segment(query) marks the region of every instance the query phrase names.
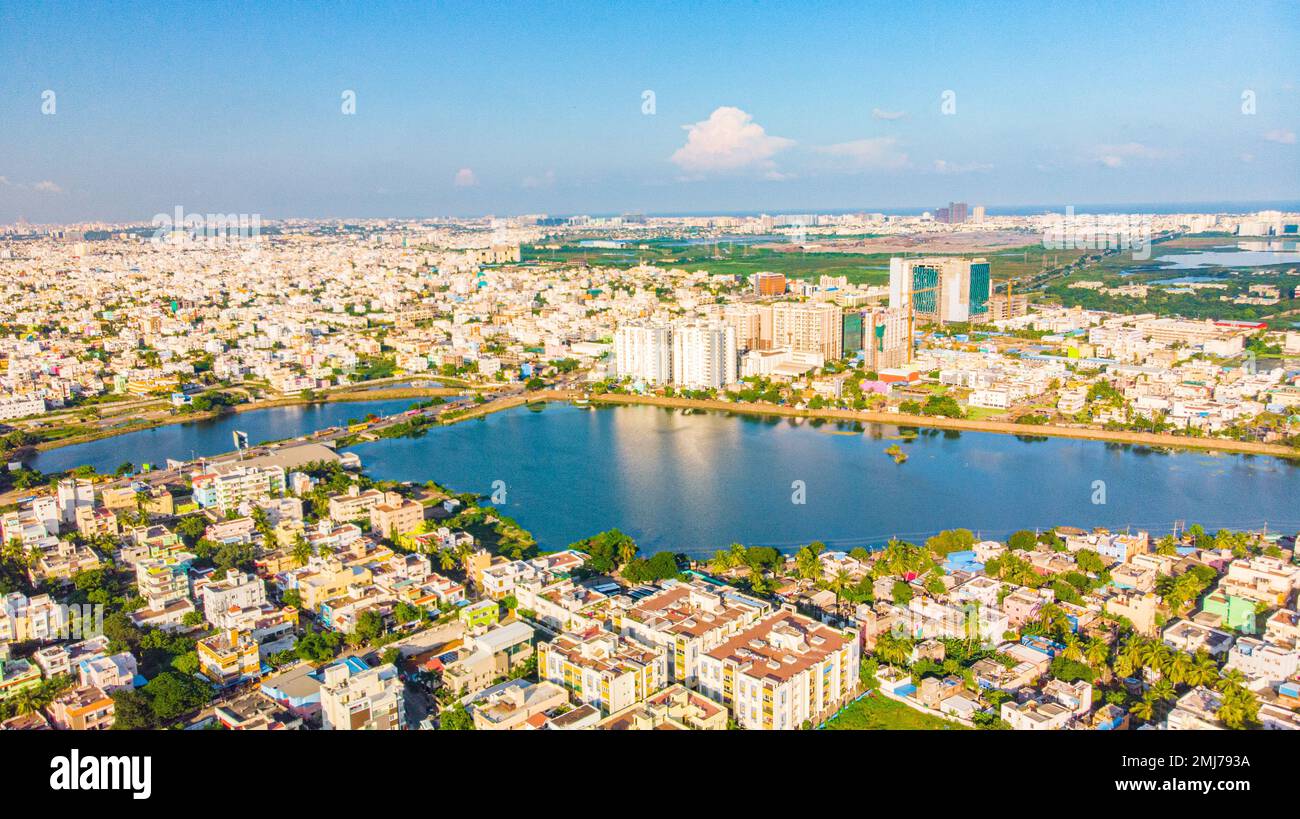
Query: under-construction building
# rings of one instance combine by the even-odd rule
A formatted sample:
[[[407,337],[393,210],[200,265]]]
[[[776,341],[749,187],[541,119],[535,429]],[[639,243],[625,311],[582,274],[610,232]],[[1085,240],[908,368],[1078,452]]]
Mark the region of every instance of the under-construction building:
[[[890,306],[906,309],[910,306],[915,319],[947,323],[954,322],[980,322],[988,320],[990,289],[990,266],[983,257],[971,260],[955,257],[929,257],[907,258],[894,257],[890,261]]]

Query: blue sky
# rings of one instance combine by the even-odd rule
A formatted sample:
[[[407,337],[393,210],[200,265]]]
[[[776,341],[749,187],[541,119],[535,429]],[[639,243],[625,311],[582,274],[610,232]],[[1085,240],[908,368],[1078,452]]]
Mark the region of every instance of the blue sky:
[[[701,3],[333,3],[6,4],[0,10],[0,222],[146,219],[175,208],[282,216],[429,216],[459,214],[654,212],[930,207],[955,199],[998,205],[1282,200],[1300,198],[1300,16],[1294,3]],[[340,112],[346,89],[356,93],[356,114]],[[41,113],[46,90],[54,91],[54,115]],[[945,91],[954,92],[955,114],[941,110]],[[1245,91],[1254,92],[1254,115],[1242,112]],[[654,91],[654,113],[643,113],[646,90]]]

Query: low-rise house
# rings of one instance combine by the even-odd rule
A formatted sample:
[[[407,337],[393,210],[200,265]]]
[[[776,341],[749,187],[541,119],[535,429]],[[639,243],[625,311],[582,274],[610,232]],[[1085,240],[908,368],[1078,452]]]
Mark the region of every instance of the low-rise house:
[[[1300,670],[1300,651],[1284,648],[1252,637],[1239,637],[1228,652],[1227,668],[1236,668],[1249,677],[1266,680],[1272,684],[1276,684],[1286,681]]]
[[[259,643],[248,633],[233,629],[226,629],[197,641],[196,648],[201,672],[218,687],[226,687],[260,676],[261,670]]]
[[[47,710],[51,721],[55,728],[62,730],[101,730],[111,728],[114,722],[115,708],[114,700],[103,690],[97,687],[91,686],[70,689],[62,693],[53,700]]]
[[[41,676],[40,669],[35,665],[24,659],[14,659],[5,657],[0,659],[0,701],[5,700],[19,693],[36,687],[40,684]]]
[[[727,709],[723,705],[677,683],[651,696],[644,701],[612,714],[598,723],[597,728],[603,730],[726,730],[728,723]]]
[[[395,666],[388,664],[369,668],[359,658],[351,657],[324,668],[320,693],[322,723],[325,730],[403,730],[406,726],[406,711],[404,685]]]
[[[522,679],[517,679],[487,688],[470,698],[465,705],[477,730],[518,730],[533,727],[529,722],[568,703],[568,695],[564,687],[548,681],[532,683]]]
[[[135,687],[138,675],[138,668],[136,658],[129,652],[122,652],[112,655],[95,657],[83,660],[77,664],[78,679],[82,687],[97,687],[108,693],[121,689]]]
[[[1224,728],[1217,715],[1222,705],[1222,696],[1214,690],[1201,686],[1189,691],[1177,700],[1176,705],[1168,715],[1164,726],[1169,730],[1220,730]]]
[[[523,622],[515,621],[480,634],[467,636],[460,648],[454,651],[454,657],[440,660],[443,670],[443,684],[457,696],[480,690],[524,664],[534,653],[533,645],[534,629]]]
[[[1074,712],[1058,703],[1050,701],[1044,702],[1029,700],[1023,703],[1009,701],[1002,703],[999,716],[1015,730],[1059,730],[1065,728],[1074,716]]]
[[[1235,638],[1231,633],[1199,623],[1193,620],[1178,620],[1166,627],[1162,634],[1163,641],[1172,648],[1192,654],[1203,649],[1213,657],[1217,657],[1227,654]]]

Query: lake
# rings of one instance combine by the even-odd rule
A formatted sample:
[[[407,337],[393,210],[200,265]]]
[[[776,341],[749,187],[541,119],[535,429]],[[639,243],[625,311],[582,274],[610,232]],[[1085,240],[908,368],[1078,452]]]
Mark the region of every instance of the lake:
[[[324,428],[344,424],[350,419],[359,419],[370,413],[385,415],[402,412],[420,399],[393,399],[389,400],[326,403],[264,409],[224,415],[214,419],[156,427],[38,453],[26,462],[27,466],[43,472],[57,472],[88,464],[101,473],[110,473],[126,460],[138,467],[146,463],[162,466],[168,458],[187,459],[199,456],[210,456],[233,451],[232,431],[247,431],[250,445],[301,436]]]
[[[901,441],[896,427],[870,425],[866,435],[849,425],[722,414],[691,414],[651,407],[581,408],[552,404],[539,413],[522,408],[432,430],[418,439],[387,439],[353,446],[372,477],[423,482],[432,479],[453,489],[492,495],[495,480],[505,482],[504,512],[532,531],[544,547],[557,548],[613,526],[632,534],[646,553],[665,549],[701,555],[735,542],[791,549],[816,539],[838,548],[879,544],[894,535],[917,541],[940,529],[963,527],[1000,539],[1016,529],[1059,525],[1133,527],[1163,533],[1177,520],[1218,528],[1269,526],[1287,532],[1300,528],[1300,465],[1276,458],[1190,452],[1163,454],[1122,445],[1054,438],[1027,441],[1003,434],[924,430],[914,441]],[[911,457],[899,466],[883,450],[897,441]],[[1104,483],[1104,503],[1093,503],[1100,481]],[[803,481],[803,504],[797,501],[798,481]]]

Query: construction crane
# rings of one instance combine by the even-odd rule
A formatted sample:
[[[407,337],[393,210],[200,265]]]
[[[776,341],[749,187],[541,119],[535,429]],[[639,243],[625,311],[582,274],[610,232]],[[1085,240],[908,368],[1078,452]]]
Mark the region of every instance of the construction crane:
[[[906,362],[909,366],[913,362],[914,352],[914,295],[921,293],[936,293],[935,315],[939,313],[938,294],[941,288],[940,283],[928,288],[908,290],[908,303],[907,356]]]

